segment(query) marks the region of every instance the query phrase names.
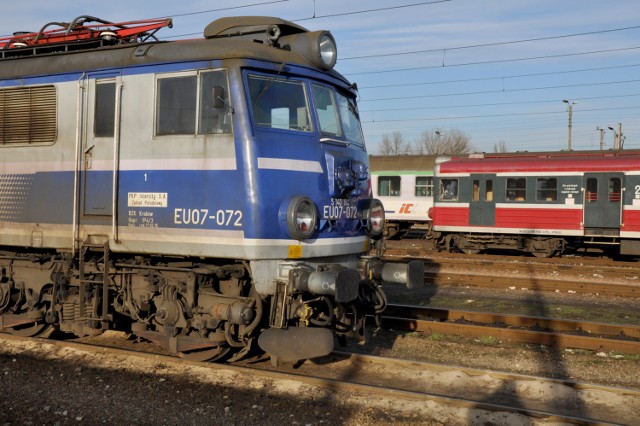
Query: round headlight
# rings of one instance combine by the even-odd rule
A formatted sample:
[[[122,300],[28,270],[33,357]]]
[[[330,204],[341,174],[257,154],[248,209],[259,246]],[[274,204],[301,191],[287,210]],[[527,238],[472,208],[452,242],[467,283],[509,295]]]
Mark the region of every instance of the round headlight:
[[[331,69],[335,66],[337,59],[337,49],[335,41],[332,35],[328,32],[324,32],[318,39],[318,47],[321,59],[323,64],[327,69]]]
[[[310,238],[314,234],[318,219],[317,210],[313,201],[307,197],[299,196],[292,199],[288,205],[286,218],[288,232],[291,238],[302,240]]]
[[[385,220],[385,213],[384,208],[381,202],[376,199],[372,199],[366,216],[368,220],[367,229],[369,235],[373,238],[379,238],[383,235]]]

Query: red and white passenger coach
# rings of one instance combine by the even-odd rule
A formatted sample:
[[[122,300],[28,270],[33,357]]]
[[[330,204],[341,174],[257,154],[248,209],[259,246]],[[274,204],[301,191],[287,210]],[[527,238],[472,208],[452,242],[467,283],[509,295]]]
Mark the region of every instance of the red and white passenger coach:
[[[437,245],[451,249],[456,248],[468,253],[497,248],[514,249],[546,257],[566,250],[592,246],[615,249],[617,253],[625,255],[640,255],[640,151],[618,151],[614,152],[570,152],[535,154],[473,154],[467,157],[439,158],[434,172],[437,191],[432,211],[433,233]]]

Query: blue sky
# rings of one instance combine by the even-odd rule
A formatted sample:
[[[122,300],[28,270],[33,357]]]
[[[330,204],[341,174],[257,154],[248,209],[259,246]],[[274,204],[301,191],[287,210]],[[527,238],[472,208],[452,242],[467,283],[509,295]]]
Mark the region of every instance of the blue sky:
[[[269,15],[291,20],[312,30],[329,29],[337,40],[339,56],[337,70],[359,85],[361,118],[369,153],[379,153],[380,141],[385,133],[400,131],[408,143],[413,143],[424,132],[459,130],[467,134],[478,151],[491,152],[496,143],[504,141],[510,151],[524,150],[533,151],[566,149],[568,144],[568,114],[565,99],[573,101],[572,147],[576,150],[599,149],[600,128],[604,128],[605,150],[613,146],[614,131],[621,122],[625,148],[640,149],[640,4],[637,0],[441,0],[346,1],[330,0],[263,0],[191,1],[182,3],[164,0],[147,1],[113,0],[106,2],[32,0],[5,8],[0,16],[0,34],[7,35],[15,31],[37,30],[48,21],[69,21],[79,15],[91,15],[112,21],[174,16],[174,28],[161,30],[161,38],[197,38],[209,22],[223,16],[242,15]]]

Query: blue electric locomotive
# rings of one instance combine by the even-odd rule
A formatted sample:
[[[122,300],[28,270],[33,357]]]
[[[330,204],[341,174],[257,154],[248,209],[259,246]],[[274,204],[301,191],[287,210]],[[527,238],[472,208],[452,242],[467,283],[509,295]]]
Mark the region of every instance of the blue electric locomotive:
[[[324,355],[333,348],[333,334],[362,335],[365,314],[379,315],[385,304],[381,280],[418,285],[422,283],[421,262],[403,266],[387,264],[368,254],[383,232],[384,209],[371,195],[368,161],[357,112],[355,86],[332,69],[336,61],[336,43],[328,31],[311,32],[291,22],[269,17],[224,18],[210,23],[202,39],[168,42],[155,40],[155,31],[171,24],[170,20],[112,23],[84,15],[67,24],[49,23],[36,33],[19,33],[0,42],[0,329],[24,335],[47,335],[53,328],[83,336],[119,328],[160,344],[177,354],[201,360],[240,359],[256,343],[274,358],[294,360]]]

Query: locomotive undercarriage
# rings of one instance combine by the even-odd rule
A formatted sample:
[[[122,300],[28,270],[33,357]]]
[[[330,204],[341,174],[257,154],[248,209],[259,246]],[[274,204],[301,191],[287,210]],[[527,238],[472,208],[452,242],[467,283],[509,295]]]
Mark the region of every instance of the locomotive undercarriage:
[[[84,246],[80,256],[66,253],[0,252],[0,330],[15,334],[47,337],[54,330],[79,336],[95,335],[110,329],[123,331],[158,344],[174,354],[197,360],[237,360],[248,354],[262,333],[260,346],[274,357],[287,360],[308,358],[329,352],[333,346],[333,332],[345,336],[364,337],[364,314],[378,315],[385,308],[386,300],[379,286],[366,279],[357,283],[356,293],[345,298],[353,300],[335,302],[336,298],[301,290],[303,280],[292,273],[289,282],[278,283],[278,291],[273,295],[260,295],[255,289],[248,264],[239,261],[207,262],[184,259],[155,258],[150,256],[114,257],[105,245]],[[283,347],[293,342],[298,349]]]

